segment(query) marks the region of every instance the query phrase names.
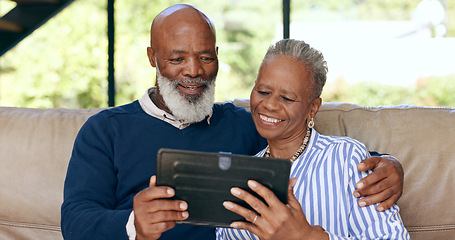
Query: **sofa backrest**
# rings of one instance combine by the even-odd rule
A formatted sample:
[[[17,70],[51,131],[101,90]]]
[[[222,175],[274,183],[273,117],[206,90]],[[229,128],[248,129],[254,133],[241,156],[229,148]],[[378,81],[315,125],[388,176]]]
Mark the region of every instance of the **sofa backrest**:
[[[58,109],[37,109],[0,107],[0,239],[62,239],[60,228],[60,206],[63,200],[63,184],[75,137],[80,128],[87,118],[100,109],[80,110]]]
[[[455,178],[453,174],[455,169],[455,109],[449,108],[430,108],[410,106],[367,108],[345,104],[333,104],[325,106],[315,121],[319,121],[320,131],[325,134],[345,135],[359,140],[364,143],[368,149],[382,153],[389,153],[396,157],[402,165],[405,173],[404,184],[404,193],[398,203],[401,209],[401,215],[404,222],[413,239],[453,239],[455,235]]]
[[[404,193],[399,202],[402,218],[413,239],[448,239],[455,235],[455,204],[452,200],[455,196],[455,179],[450,173],[455,170],[455,108],[434,108],[403,106],[370,108],[350,104],[324,103],[315,119],[316,129],[323,134],[353,137],[361,141],[371,150],[395,155],[402,164],[405,171]],[[63,183],[75,136],[86,119],[102,109],[75,110],[63,109],[33,109],[0,107],[0,239],[62,239],[60,232],[60,208],[63,198]],[[233,101],[237,105],[249,108],[248,100],[241,99]]]

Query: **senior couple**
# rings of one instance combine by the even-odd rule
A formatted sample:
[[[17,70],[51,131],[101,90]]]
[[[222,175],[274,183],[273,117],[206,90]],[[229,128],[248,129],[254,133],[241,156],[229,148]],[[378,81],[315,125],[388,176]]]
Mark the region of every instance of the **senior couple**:
[[[178,4],[165,9],[154,19],[151,29],[151,45],[147,49],[149,61],[156,70],[157,86],[149,89],[142,98],[129,104],[100,112],[87,120],[76,138],[65,182],[62,210],[62,232],[65,239],[300,239],[342,239],[351,238],[374,239],[409,239],[408,234],[401,220],[396,202],[402,193],[403,171],[398,161],[380,157],[372,157],[363,144],[353,139],[320,135],[313,127],[314,118],[322,102],[320,95],[326,79],[327,67],[322,54],[301,40],[281,40],[269,48],[262,63],[250,98],[251,113],[230,103],[214,105],[214,90],[218,64],[215,30],[213,23],[206,15],[193,6]],[[184,225],[176,225],[174,221],[188,219],[187,202],[168,199],[176,193],[171,187],[156,186],[155,169],[156,154],[159,148],[169,148],[213,152],[223,152],[289,159],[292,163],[287,205],[281,203],[271,191],[257,182],[250,180],[247,185],[264,199],[265,203],[243,190],[235,187],[230,190],[233,195],[249,204],[255,212],[228,201],[223,204],[225,208],[244,217],[247,222],[233,222],[230,228],[216,228]]]

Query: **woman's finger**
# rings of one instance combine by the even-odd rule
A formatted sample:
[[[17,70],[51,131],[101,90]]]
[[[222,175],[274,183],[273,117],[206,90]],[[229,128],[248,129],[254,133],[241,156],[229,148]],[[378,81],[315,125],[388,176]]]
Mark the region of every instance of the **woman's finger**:
[[[258,213],[261,215],[267,214],[270,212],[266,204],[261,200],[244,190],[236,187],[232,187],[234,188],[231,188],[231,193],[236,197],[244,201],[250,206]],[[246,220],[251,221],[254,219],[250,218],[252,219],[248,219]],[[249,186],[250,185],[249,183],[251,180],[247,182]],[[254,191],[259,194],[258,192],[253,189],[253,191]],[[258,185],[260,183],[254,182]],[[260,187],[263,185],[259,186]]]
[[[296,182],[297,182],[297,178],[293,178],[289,180],[288,194],[288,198],[287,196],[288,201],[288,205],[293,209],[301,209],[301,206],[297,199],[296,199],[294,194],[293,192],[293,188]]]
[[[246,208],[243,207],[230,201],[227,201],[223,202],[223,205],[226,209],[238,214],[239,215],[243,217],[248,221],[253,223],[253,221],[256,222],[259,215],[255,212]]]
[[[238,229],[244,229],[254,234],[259,235],[261,234],[260,225],[263,224],[267,226],[267,223],[266,223],[262,221],[262,217],[255,212],[248,209],[244,208],[237,204],[233,203],[229,201],[225,201],[224,203],[223,201],[223,206],[227,209],[238,214],[243,217],[247,220],[247,222],[239,221],[231,222],[230,227]]]
[[[272,208],[275,206],[284,206],[284,205],[272,191],[258,182],[254,180],[249,180],[247,183],[250,188],[251,189],[264,199],[268,206]],[[258,199],[262,204],[259,204],[259,202],[251,202],[253,203],[247,202],[250,206],[251,206],[258,212],[262,214],[263,213],[259,211],[263,209],[257,209],[251,204],[255,204],[257,203],[259,208],[266,205],[263,202]]]

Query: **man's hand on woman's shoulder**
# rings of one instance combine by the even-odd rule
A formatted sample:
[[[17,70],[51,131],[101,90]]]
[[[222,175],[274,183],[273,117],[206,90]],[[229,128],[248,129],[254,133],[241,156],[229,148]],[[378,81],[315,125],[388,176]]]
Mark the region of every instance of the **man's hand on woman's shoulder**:
[[[358,170],[363,171],[372,170],[373,172],[366,177],[360,180],[357,184],[357,190],[353,193],[356,198],[363,197],[359,202],[360,207],[372,205],[376,203],[380,203],[377,208],[378,211],[383,211],[393,206],[401,196],[403,192],[404,171],[400,163],[391,155],[383,155],[381,156],[373,156],[364,160],[359,164],[357,166]]]

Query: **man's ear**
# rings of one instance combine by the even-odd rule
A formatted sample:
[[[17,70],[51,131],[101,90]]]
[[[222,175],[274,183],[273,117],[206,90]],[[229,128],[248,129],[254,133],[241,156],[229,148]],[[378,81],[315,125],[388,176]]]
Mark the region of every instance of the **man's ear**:
[[[155,56],[155,52],[151,47],[147,47],[147,53],[149,60],[150,63],[152,67],[156,67]]]

